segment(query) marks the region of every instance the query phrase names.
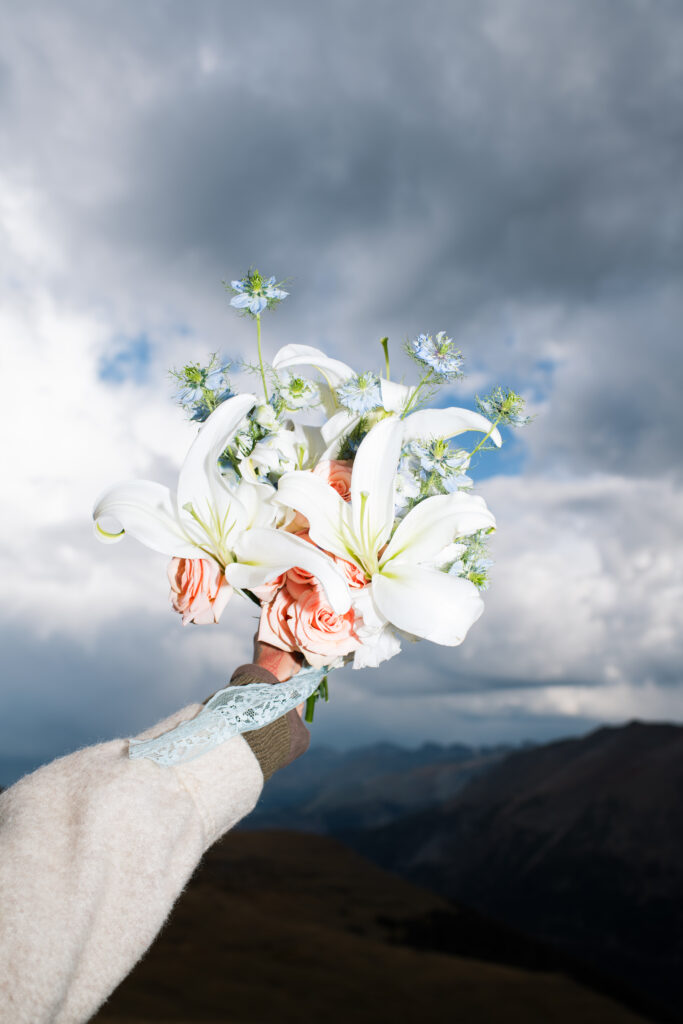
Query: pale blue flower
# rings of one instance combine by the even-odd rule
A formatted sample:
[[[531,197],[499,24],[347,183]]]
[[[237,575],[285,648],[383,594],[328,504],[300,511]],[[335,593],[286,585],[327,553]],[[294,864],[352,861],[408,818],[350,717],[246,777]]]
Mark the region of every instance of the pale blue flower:
[[[382,400],[379,377],[368,371],[362,374],[348,379],[336,389],[336,395],[341,405],[353,412],[360,414],[365,414],[382,405]]]
[[[276,280],[274,276],[266,280],[261,275],[256,269],[249,271],[243,279],[231,281],[231,287],[237,294],[229,301],[234,308],[241,309],[255,316],[260,314],[265,308],[271,308],[288,296],[288,292],[276,286]]]
[[[193,421],[204,422],[213,411],[222,403],[233,396],[228,375],[229,363],[219,363],[216,355],[212,355],[208,364],[204,367],[195,363],[188,364],[180,370],[174,370],[170,373],[177,383],[177,388],[174,398],[189,414]]]
[[[453,493],[460,490],[471,490],[474,485],[473,479],[463,472],[463,473],[458,472],[448,477],[443,478],[442,482],[444,488],[447,493]]]
[[[451,575],[455,575],[467,579],[475,585],[478,589],[483,591],[489,588],[489,570],[493,563],[489,556],[487,541],[487,531],[481,530],[473,534],[467,539],[464,550],[458,560],[453,563],[447,571]]]
[[[320,395],[317,385],[307,379],[285,372],[280,374],[278,381],[277,395],[285,408],[290,411],[295,411],[318,404],[320,400]]]
[[[410,446],[412,452],[418,460],[423,478],[427,478],[435,474],[444,479],[463,474],[468,462],[468,453],[461,449],[454,451],[445,439],[436,438],[431,440],[412,442]]]
[[[501,422],[510,426],[523,426],[529,423],[532,417],[524,415],[525,400],[512,390],[496,387],[486,396],[482,399],[476,396],[476,403],[483,414],[496,423]]]
[[[443,379],[456,379],[463,376],[462,371],[463,358],[461,352],[455,348],[453,340],[447,336],[445,331],[439,331],[434,339],[430,334],[421,334],[408,344],[408,352],[414,359],[428,366]]]
[[[402,454],[398,464],[394,494],[394,512],[395,518],[400,520],[410,509],[419,498],[421,489],[420,482],[420,470],[418,460],[411,454]]]
[[[208,402],[205,398],[201,397],[188,405],[185,406],[191,414],[190,419],[197,422],[205,422],[213,410]]]

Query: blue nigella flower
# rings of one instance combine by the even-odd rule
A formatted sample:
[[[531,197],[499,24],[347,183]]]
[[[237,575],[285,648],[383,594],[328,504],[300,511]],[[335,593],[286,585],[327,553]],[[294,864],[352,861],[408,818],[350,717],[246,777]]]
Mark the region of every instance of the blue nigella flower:
[[[319,400],[319,391],[316,385],[309,380],[285,372],[280,375],[278,383],[278,396],[285,409],[295,411],[316,404]]]
[[[454,451],[445,439],[435,439],[427,441],[414,441],[410,446],[411,452],[418,458],[421,473],[425,479],[433,473],[444,479],[463,474],[468,462],[468,453],[463,450]]]
[[[458,472],[448,477],[442,479],[443,486],[446,493],[454,493],[460,490],[470,490],[474,484],[473,479],[466,474]]]
[[[233,395],[228,375],[229,363],[220,363],[214,353],[207,366],[203,367],[197,363],[189,363],[181,369],[170,371],[177,384],[175,399],[191,416],[193,421],[204,422],[215,408]]]
[[[529,423],[532,417],[525,415],[524,410],[526,401],[512,390],[496,387],[486,396],[482,399],[476,396],[476,403],[481,412],[488,418],[496,423],[501,422],[510,426],[523,426]]]
[[[402,455],[399,461],[397,473],[395,480],[395,503],[394,510],[395,518],[402,518],[410,509],[411,503],[419,498],[421,489],[420,484],[420,469],[416,459],[412,453],[405,449],[407,453]]]
[[[455,348],[453,340],[447,336],[445,331],[439,331],[434,339],[430,334],[421,334],[408,345],[408,351],[416,360],[428,366],[440,376],[445,379],[456,379],[463,376],[462,371],[463,358],[461,352]]]
[[[234,308],[242,309],[255,316],[260,314],[265,308],[271,308],[288,296],[288,292],[276,286],[276,280],[274,276],[265,280],[256,269],[251,269],[243,279],[231,281],[231,287],[237,294],[229,302]]]
[[[190,419],[197,422],[204,422],[218,406],[228,399],[234,397],[234,393],[229,387],[220,393],[213,391],[205,392],[202,396],[198,398],[193,402],[185,403],[185,407],[193,412]]]
[[[353,412],[363,414],[371,411],[382,404],[381,392],[379,378],[369,371],[360,375],[350,378],[337,388],[335,393],[341,405]]]
[[[480,590],[487,590],[489,585],[489,570],[493,563],[490,559],[485,534],[482,530],[469,537],[460,557],[454,562],[448,570],[449,574],[459,576],[470,581]]]

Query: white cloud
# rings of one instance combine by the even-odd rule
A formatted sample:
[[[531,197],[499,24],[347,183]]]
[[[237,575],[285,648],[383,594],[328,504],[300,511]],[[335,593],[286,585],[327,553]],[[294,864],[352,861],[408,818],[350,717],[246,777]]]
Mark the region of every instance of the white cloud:
[[[3,437],[0,611],[25,664],[52,644],[68,647],[73,683],[65,703],[79,716],[110,629],[120,630],[119,675],[144,684],[150,700],[123,686],[127,701],[149,711],[193,687],[210,692],[236,657],[246,657],[253,612],[235,605],[217,630],[181,631],[167,606],[165,560],[130,541],[102,548],[91,535],[90,511],[97,494],[115,481],[139,475],[171,485],[194,430],[168,402],[167,368],[217,349],[235,357],[253,348],[250,325],[231,316],[220,281],[261,260],[266,271],[294,277],[291,298],[264,327],[266,351],[292,340],[321,345],[362,367],[381,336],[390,333],[397,376],[407,370],[399,342],[420,330],[448,329],[466,352],[472,390],[506,382],[531,395],[538,418],[519,442],[530,458],[524,476],[491,478],[480,488],[500,521],[486,613],[457,651],[419,645],[377,673],[344,674],[324,728],[407,737],[415,730],[444,739],[465,720],[482,734],[518,732],[638,714],[680,718],[683,499],[679,468],[680,211],[677,138],[680,20],[633,6],[605,36],[599,8],[580,18],[571,7],[545,12],[528,33],[529,4],[431,5],[439,30],[407,4],[392,17],[392,33],[360,4],[345,4],[343,19],[306,2],[277,13],[169,3],[162,12],[132,4],[27,4],[2,12],[0,98],[5,129],[0,180],[0,327]],[[141,333],[151,340],[146,378],[107,384],[98,374],[102,357]],[[8,730],[22,728],[17,693],[6,684],[2,714]],[[149,629],[163,665],[156,677],[153,645],[123,642],[136,623]],[[44,699],[51,687],[37,662],[29,688]],[[634,54],[643,70],[637,110],[630,90]]]
[[[664,672],[664,682],[671,682],[683,660],[683,488],[668,478],[653,481],[596,474],[588,478],[500,477],[486,481],[480,489],[498,518],[491,591],[486,595],[487,613],[466,652],[474,676],[494,676],[503,681],[602,683],[618,678],[638,686],[653,672]]]

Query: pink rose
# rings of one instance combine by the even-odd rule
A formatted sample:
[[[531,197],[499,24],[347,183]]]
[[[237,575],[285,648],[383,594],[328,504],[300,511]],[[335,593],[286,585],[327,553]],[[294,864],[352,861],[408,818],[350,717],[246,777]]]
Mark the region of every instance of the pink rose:
[[[340,656],[356,650],[361,644],[354,631],[354,612],[350,609],[345,615],[337,615],[330,606],[321,587],[314,582],[305,587],[301,580],[295,587],[298,596],[293,596],[286,584],[269,603],[262,605],[258,639],[285,651],[302,653],[311,666],[321,667]]]
[[[335,554],[325,551],[335,564],[342,573],[346,582],[350,589],[361,589],[368,585],[370,581],[360,569],[354,563],[343,558]],[[307,531],[299,534],[299,537],[317,547]],[[306,573],[305,575],[315,582],[315,578]],[[295,573],[304,573],[298,568]],[[293,569],[286,574],[288,578]],[[293,597],[298,595],[294,592]]]
[[[258,586],[250,588],[251,592],[262,602],[270,602],[278,591],[284,585],[285,579],[285,574],[281,574],[274,579]]]
[[[354,631],[354,613],[352,609],[343,615],[336,614],[328,603],[322,588],[316,586],[301,594],[299,598],[293,602],[288,611],[288,624],[298,649],[313,667],[321,667],[341,656],[352,652],[361,645]]]
[[[317,464],[313,470],[313,474],[320,477],[329,485],[348,503],[351,498],[351,490],[350,492],[353,460],[323,460]]]
[[[297,567],[288,570],[285,576],[285,588],[293,599],[297,599],[306,591],[312,587],[318,585],[317,579],[309,572]],[[304,539],[309,540],[308,535],[299,535]]]
[[[338,569],[340,569],[346,582],[350,589],[361,589],[367,586],[370,581],[360,569],[354,563],[342,558],[338,555],[330,554],[331,557]]]
[[[352,468],[353,464],[352,460],[323,460],[312,470],[313,474],[320,477],[329,485],[335,489],[345,501],[349,502],[351,498],[350,486]],[[290,513],[291,517],[283,528],[285,531],[298,534],[309,529],[309,521],[303,514],[293,509]]]
[[[297,534],[304,530],[308,530],[309,526],[309,521],[304,515],[297,511],[292,511],[292,517],[283,528],[285,532]]]
[[[168,575],[171,586],[170,598],[173,608],[182,615],[183,626],[193,622],[199,624],[217,623],[232,594],[232,588],[226,580],[220,568],[214,563],[204,559],[173,558],[168,567]]]
[[[288,614],[294,600],[284,587],[273,598],[269,603],[262,605],[261,616],[258,633],[258,640],[272,645],[284,651],[293,652],[298,650],[297,646],[289,625]]]

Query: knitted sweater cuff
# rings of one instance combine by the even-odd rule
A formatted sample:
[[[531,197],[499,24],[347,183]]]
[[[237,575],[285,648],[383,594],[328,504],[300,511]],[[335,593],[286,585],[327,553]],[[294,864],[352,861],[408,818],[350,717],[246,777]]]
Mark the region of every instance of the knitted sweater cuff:
[[[259,729],[247,732],[242,734],[259,763],[265,782],[279,769],[292,761],[291,722],[290,713]],[[247,664],[236,669],[230,681],[233,686],[247,685],[253,683],[265,683],[276,684],[280,681],[271,672],[255,664]]]

